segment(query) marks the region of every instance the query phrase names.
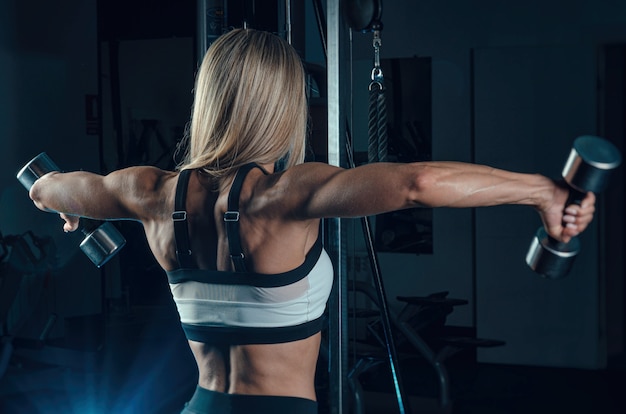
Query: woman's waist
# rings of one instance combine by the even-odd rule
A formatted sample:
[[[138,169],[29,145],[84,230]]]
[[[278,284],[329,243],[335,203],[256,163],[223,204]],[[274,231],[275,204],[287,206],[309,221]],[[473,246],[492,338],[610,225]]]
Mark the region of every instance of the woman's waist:
[[[225,393],[217,392],[207,389],[199,385],[183,413],[214,412],[239,414],[252,412],[260,414],[272,414],[284,412],[303,414],[317,414],[317,404],[315,400],[294,396]]]
[[[315,401],[314,381],[320,342],[319,333],[307,339],[279,344],[247,345],[230,346],[228,351],[224,350],[228,356],[226,361],[229,367],[228,385],[222,391],[228,390],[229,393],[251,395],[275,395],[307,398]],[[197,346],[193,353],[198,363],[199,371],[199,385],[211,389],[213,366],[212,353],[198,352]]]

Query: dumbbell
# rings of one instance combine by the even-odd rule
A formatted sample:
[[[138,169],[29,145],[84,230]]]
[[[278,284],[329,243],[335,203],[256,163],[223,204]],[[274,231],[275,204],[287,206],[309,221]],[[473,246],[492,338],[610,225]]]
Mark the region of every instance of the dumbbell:
[[[125,239],[117,229],[111,222],[95,220],[81,217],[79,223],[79,229],[85,237],[80,244],[80,248],[87,257],[99,268],[109,261],[126,243]],[[55,171],[61,171],[45,152],[42,152],[26,164],[17,174],[17,178],[28,191],[37,179],[50,172]]]
[[[618,149],[610,142],[603,138],[588,135],[579,137],[575,140],[566,163],[562,171],[562,177],[571,189],[566,206],[581,203],[587,192],[600,193],[606,188],[611,171],[618,167],[621,162],[621,155]],[[544,228],[540,227],[536,232],[526,256],[526,262],[530,268],[544,277],[551,279],[556,279],[567,276],[580,249],[580,243],[578,237],[574,237],[567,243],[563,243],[549,236]]]

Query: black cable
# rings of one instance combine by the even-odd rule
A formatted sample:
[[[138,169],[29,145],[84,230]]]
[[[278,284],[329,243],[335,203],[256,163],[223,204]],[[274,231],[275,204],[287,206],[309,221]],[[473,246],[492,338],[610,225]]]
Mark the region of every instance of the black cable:
[[[382,326],[385,339],[385,343],[395,392],[398,404],[400,414],[407,414],[411,413],[408,398],[405,398],[405,389],[398,368],[398,357],[393,335],[383,280],[377,254],[375,250],[370,222],[368,217],[361,217],[361,223],[363,231],[374,282],[378,299],[378,305],[380,309]],[[346,130],[346,145],[350,168],[355,168],[351,135],[348,127]]]

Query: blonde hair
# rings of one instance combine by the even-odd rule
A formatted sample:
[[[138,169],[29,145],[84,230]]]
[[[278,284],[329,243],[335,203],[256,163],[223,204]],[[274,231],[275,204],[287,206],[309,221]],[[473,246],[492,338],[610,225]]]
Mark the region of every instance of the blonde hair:
[[[270,33],[248,29],[235,29],[221,36],[209,48],[200,67],[195,86],[195,95],[190,128],[186,136],[188,147],[183,161],[178,169],[200,168],[214,177],[225,177],[247,163],[270,164],[286,157],[286,168],[304,162],[307,121],[307,108],[304,71],[300,57],[286,41]]]

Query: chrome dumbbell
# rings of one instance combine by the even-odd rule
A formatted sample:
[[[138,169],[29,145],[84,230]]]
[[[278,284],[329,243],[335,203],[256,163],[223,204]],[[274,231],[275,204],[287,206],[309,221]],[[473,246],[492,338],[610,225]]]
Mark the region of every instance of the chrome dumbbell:
[[[603,138],[592,136],[581,136],[575,140],[566,163],[562,171],[562,177],[570,188],[570,194],[566,205],[580,204],[587,192],[600,193],[606,188],[611,171],[618,167],[621,162],[621,155],[618,149],[610,142]],[[564,277],[568,274],[580,249],[580,241],[576,236],[567,243],[561,242],[549,236],[543,227],[537,230],[526,256],[526,262],[531,269],[545,277],[553,279]]]
[[[83,240],[80,244],[80,248],[83,252],[97,267],[101,267],[111,259],[126,243],[125,239],[118,230],[111,222],[95,220],[81,217],[79,224],[79,229],[85,236]],[[61,171],[45,152],[42,152],[26,164],[17,174],[17,178],[27,190],[30,190],[35,181],[44,175],[53,171]]]

